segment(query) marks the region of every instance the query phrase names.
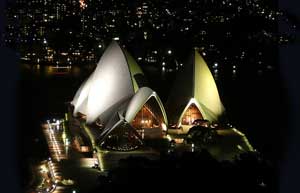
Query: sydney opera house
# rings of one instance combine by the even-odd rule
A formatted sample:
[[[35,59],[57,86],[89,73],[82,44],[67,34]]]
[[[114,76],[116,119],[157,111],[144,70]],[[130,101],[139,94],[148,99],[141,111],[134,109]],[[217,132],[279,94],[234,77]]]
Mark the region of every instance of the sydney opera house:
[[[119,46],[116,42],[112,42],[108,47],[102,56],[94,71],[82,84],[75,95],[71,103],[73,117],[78,118],[91,129],[98,144],[104,144],[108,145],[129,142],[132,144],[141,144],[144,139],[163,138],[168,132],[168,127],[173,125],[176,129],[184,127],[186,131],[193,125],[195,120],[199,120],[204,119],[210,122],[218,122],[219,118],[224,115],[224,111],[214,79],[206,63],[199,53],[195,50],[192,55],[191,60],[186,65],[175,81],[172,91],[166,104],[167,112],[166,112],[163,104],[156,92],[149,87],[141,69],[130,54],[124,49]]]
[[[126,139],[133,141],[140,141],[146,138],[162,138],[167,128],[168,123],[166,113],[163,105],[157,93],[147,86],[146,80],[142,71],[130,54],[113,41],[106,50],[101,58],[94,71],[80,87],[71,103],[73,106],[73,116],[82,118],[91,129],[98,143],[100,143],[111,140],[118,138],[120,141],[120,136],[126,135]]]

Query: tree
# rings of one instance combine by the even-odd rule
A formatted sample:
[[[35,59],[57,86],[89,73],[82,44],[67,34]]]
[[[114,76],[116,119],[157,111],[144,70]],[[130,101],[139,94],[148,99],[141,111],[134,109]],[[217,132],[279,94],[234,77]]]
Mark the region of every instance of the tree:
[[[203,148],[207,146],[209,144],[213,143],[216,136],[216,131],[208,127],[198,126],[193,126],[189,131],[187,135],[187,139],[186,139],[188,143],[192,143],[197,146],[201,148]]]

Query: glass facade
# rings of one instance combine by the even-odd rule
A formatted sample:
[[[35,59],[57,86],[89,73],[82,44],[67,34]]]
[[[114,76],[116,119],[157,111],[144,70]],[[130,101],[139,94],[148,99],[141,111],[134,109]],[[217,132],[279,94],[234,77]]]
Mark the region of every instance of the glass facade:
[[[203,119],[203,117],[201,113],[198,108],[197,108],[195,104],[191,104],[185,112],[182,118],[181,123],[183,125],[192,125],[195,120],[199,119]]]
[[[142,138],[158,138],[162,137],[162,132],[163,116],[159,107],[159,106],[154,98],[150,98],[147,102],[136,115],[131,124],[138,131]]]

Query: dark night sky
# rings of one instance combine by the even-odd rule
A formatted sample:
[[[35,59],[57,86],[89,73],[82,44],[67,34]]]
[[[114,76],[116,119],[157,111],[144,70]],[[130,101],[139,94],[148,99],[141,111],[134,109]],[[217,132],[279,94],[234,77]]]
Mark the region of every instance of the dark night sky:
[[[294,193],[299,192],[299,179],[300,169],[299,165],[300,161],[300,156],[299,152],[300,142],[299,137],[300,139],[299,121],[300,107],[299,98],[300,100],[299,85],[299,74],[300,70],[299,63],[299,55],[300,47],[299,42],[295,44],[280,49],[280,61],[282,76],[285,81],[285,85],[288,91],[289,101],[289,109],[290,109],[288,122],[289,130],[287,131],[288,135],[288,147],[285,158],[281,166],[280,185],[280,191],[283,192]],[[297,15],[297,19],[300,20],[300,2],[296,0],[279,0],[279,8],[286,10],[291,13]],[[298,30],[298,41],[299,41],[299,28]],[[280,30],[285,30],[283,26]]]
[[[0,16],[0,25],[1,23],[0,28],[0,32],[2,35],[4,24],[3,26],[4,20],[4,12],[3,11],[5,6],[5,2],[4,1],[0,1],[0,11],[1,9]]]

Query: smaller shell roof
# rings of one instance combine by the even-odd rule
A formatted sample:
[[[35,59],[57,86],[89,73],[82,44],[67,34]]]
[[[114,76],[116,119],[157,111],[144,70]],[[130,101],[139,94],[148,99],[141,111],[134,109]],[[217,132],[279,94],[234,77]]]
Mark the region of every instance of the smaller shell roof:
[[[169,117],[170,122],[173,124],[179,124],[182,116],[189,105],[194,104],[198,107],[204,119],[206,119],[212,122],[217,120],[223,115],[225,110],[221,101],[215,81],[206,63],[203,58],[195,48],[192,54],[189,61],[185,65],[182,71],[178,73],[169,97],[167,103],[167,110]]]
[[[138,90],[138,91],[130,100],[127,104],[127,101],[122,107],[117,109],[109,115],[111,115],[109,121],[108,121],[106,126],[103,131],[99,137],[100,140],[102,140],[110,133],[120,125],[124,123],[131,123],[131,122],[139,111],[141,110],[144,104],[146,104],[149,99],[153,97],[157,103],[159,107],[159,111],[160,111],[163,117],[163,123],[167,126],[168,122],[165,110],[161,101],[159,97],[156,93],[156,92],[151,89],[147,87],[143,87]]]
[[[151,89],[147,87],[143,87],[138,90],[138,91],[133,97],[129,103],[125,115],[125,119],[127,122],[131,122],[134,118],[138,112],[143,106],[151,97],[155,98],[156,101],[159,106],[161,113],[162,113],[165,124],[167,124],[167,118],[165,110],[163,105],[159,97],[156,92]]]

